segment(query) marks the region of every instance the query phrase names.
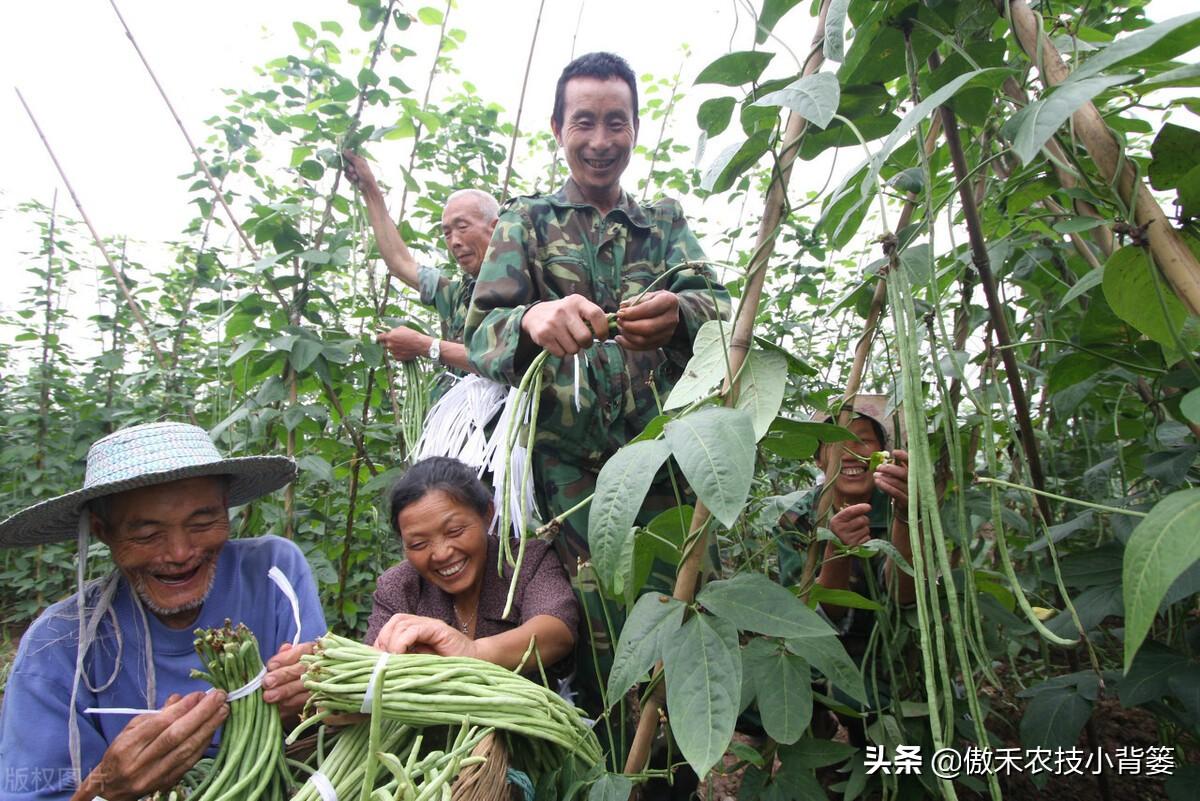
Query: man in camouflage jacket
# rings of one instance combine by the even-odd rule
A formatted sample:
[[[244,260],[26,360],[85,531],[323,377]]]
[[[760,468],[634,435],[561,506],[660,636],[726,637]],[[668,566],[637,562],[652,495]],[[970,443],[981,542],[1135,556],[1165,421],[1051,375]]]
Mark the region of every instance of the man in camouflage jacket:
[[[480,267],[498,217],[498,205],[493,197],[481,190],[465,189],[452,193],[444,207],[441,226],[446,245],[459,269],[450,274],[431,266],[419,266],[390,218],[383,195],[365,159],[347,150],[343,154],[347,177],[362,193],[380,254],[392,275],[419,292],[421,303],[435,309],[439,317],[441,339],[434,338],[406,326],[400,326],[378,336],[377,340],[386,346],[396,360],[406,361],[419,357],[427,357],[444,364],[455,376],[474,371],[468,360],[463,337],[468,307]]]
[[[682,373],[699,327],[708,320],[729,315],[729,294],[715,279],[677,201],[667,199],[641,206],[619,184],[637,136],[637,82],[625,61],[608,53],[592,53],[573,61],[559,78],[551,127],[565,154],[572,178],[554,195],[516,198],[502,212],[479,276],[467,319],[466,340],[470,361],[482,376],[515,386],[538,351],[549,350],[533,465],[538,498],[543,513],[553,518],[592,494],[600,467],[615,451],[643,430]],[[586,509],[570,516],[555,542],[566,565],[574,573],[577,558],[587,558]],[[660,481],[644,504],[640,520],[677,503],[669,482]],[[610,340],[608,315],[616,313],[616,337]],[[575,369],[580,370],[578,410],[575,401]]]

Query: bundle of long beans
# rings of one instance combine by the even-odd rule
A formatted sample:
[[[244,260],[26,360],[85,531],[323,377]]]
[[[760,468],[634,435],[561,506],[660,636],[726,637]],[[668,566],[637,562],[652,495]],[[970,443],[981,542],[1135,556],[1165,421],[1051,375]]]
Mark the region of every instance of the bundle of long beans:
[[[185,795],[191,801],[283,801],[287,796],[289,781],[282,745],[283,735],[278,709],[264,701],[261,687],[230,702],[230,713],[224,724],[219,749],[206,776]],[[205,678],[216,688],[229,692],[244,687],[259,675],[263,668],[256,637],[242,624],[233,627],[227,620],[225,627],[197,631],[195,647],[208,671],[193,671],[193,676]]]
[[[423,430],[425,418],[429,410],[430,402],[431,382],[430,375],[416,359],[403,362],[402,372],[404,384],[401,394],[401,432],[407,454],[415,454]]]
[[[419,654],[393,654],[379,673],[371,696],[384,718],[418,726],[470,723],[549,742],[591,766],[603,758],[598,740],[574,707],[550,690],[496,664],[477,659]],[[312,695],[311,702],[326,711],[359,713],[382,652],[331,633],[319,639],[314,653],[301,658],[307,665],[305,685]]]
[[[450,798],[452,782],[462,769],[483,762],[483,757],[472,756],[472,752],[491,730],[482,730],[464,723],[446,750],[431,750],[423,753],[425,734],[405,724],[384,719],[377,728],[376,740],[372,743],[372,723],[359,723],[345,728],[336,735],[336,742],[328,754],[319,755],[315,769],[291,801],[323,801],[315,774],[319,773],[340,799],[366,798],[393,801],[421,801]],[[385,774],[377,770],[380,764],[388,770]]]

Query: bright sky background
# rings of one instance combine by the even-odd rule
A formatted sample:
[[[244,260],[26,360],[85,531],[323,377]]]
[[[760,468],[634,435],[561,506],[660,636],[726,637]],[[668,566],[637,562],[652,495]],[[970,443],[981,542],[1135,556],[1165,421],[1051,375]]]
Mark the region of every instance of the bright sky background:
[[[107,0],[67,0],[63,2],[5,2],[0,9],[0,72],[26,96],[101,236],[124,234],[146,245],[131,244],[131,259],[149,261],[159,251],[152,244],[176,239],[193,213],[179,174],[189,169],[193,158],[125,36]],[[730,50],[750,49],[753,25],[742,0],[546,0],[521,129],[547,128],[555,79],[574,47],[577,54],[606,48],[623,54],[639,74],[670,77],[680,68],[685,43],[691,48],[680,87],[689,94],[673,118],[680,140],[694,145],[696,106],[724,87],[691,87],[695,74],[713,59]],[[349,34],[357,31],[357,11],[340,0],[212,0],[200,4],[175,0],[119,0],[122,12],[193,137],[203,133],[201,121],[223,109],[222,87],[243,88],[262,85],[252,67],[296,48],[292,21],[338,20]],[[7,154],[0,181],[0,310],[16,309],[29,278],[24,252],[38,249],[37,234],[12,212],[17,203],[34,198],[48,205],[57,186],[59,209],[78,216],[13,92],[0,95],[0,151]],[[484,98],[515,114],[539,0],[459,0],[450,24],[467,32],[466,42],[452,56],[461,76],[441,80],[434,91],[449,89],[448,80],[470,80]],[[404,79],[421,93],[434,48],[435,28],[415,24],[407,33],[389,32],[389,40],[416,49],[421,56],[404,62]],[[804,2],[791,11],[775,30],[799,55],[805,53],[815,24]],[[1150,16],[1159,21],[1193,9],[1192,0],[1154,0]],[[793,179],[793,195],[818,188],[825,180],[825,170],[804,169]],[[74,305],[84,316],[93,295],[89,287],[80,287]],[[652,146],[659,125],[646,121],[640,138]],[[708,144],[705,165],[735,133]],[[635,162],[625,182],[628,189],[647,166]],[[379,172],[397,185],[401,176],[384,161]],[[685,207],[691,214],[710,212],[691,199]],[[768,74],[784,73],[782,52]],[[443,7],[441,0],[407,4],[409,12],[425,4]]]

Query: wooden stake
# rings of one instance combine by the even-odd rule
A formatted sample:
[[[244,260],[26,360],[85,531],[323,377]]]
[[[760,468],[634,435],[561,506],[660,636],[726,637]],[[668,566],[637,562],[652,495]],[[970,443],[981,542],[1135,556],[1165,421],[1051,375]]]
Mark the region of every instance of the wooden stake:
[[[136,300],[133,296],[103,243],[55,155],[45,135],[20,91],[14,87],[16,93],[59,174],[84,222],[88,228],[116,283],[132,313],[145,333],[154,358],[159,368],[166,375],[167,366],[154,338],[153,333]],[[189,410],[189,415],[195,423],[195,419]]]
[[[526,67],[521,89],[518,106],[506,169],[501,198],[501,202],[508,200],[508,190],[512,173],[513,162],[520,126],[527,85],[541,21],[545,0],[541,0],[535,23],[535,28],[532,35]]]
[[[1154,260],[1191,314],[1200,314],[1200,264],[1174,228],[1149,189],[1137,177],[1134,169],[1094,104],[1088,101],[1072,117],[1076,135],[1107,183],[1116,185],[1122,200],[1129,205],[1135,204],[1136,224],[1145,229]],[[995,0],[999,14],[1008,18],[1012,29],[1024,51],[1037,65],[1047,87],[1058,85],[1069,77],[1070,71],[1059,52],[1042,31],[1040,17],[1032,11],[1025,0]]]
[[[767,264],[772,253],[787,203],[786,193],[793,165],[807,121],[793,111],[789,117],[780,141],[785,143],[768,190],[755,248],[748,266],[745,291],[735,317],[729,351],[729,377],[737,375],[747,356],[752,342],[753,330],[765,279]],[[679,566],[673,596],[688,605],[694,600],[703,556],[707,549],[707,525],[711,514],[701,501],[696,502],[688,538],[696,540]],[[648,762],[651,744],[659,722],[659,713],[665,702],[666,690],[664,681],[659,683],[644,705],[625,766],[625,773],[641,772]],[[822,46],[825,34],[825,20],[831,0],[822,0],[811,54],[802,71],[805,76],[816,73],[823,62]],[[728,407],[736,403],[736,393],[727,380],[725,402]],[[656,674],[662,670],[661,662],[656,668]]]

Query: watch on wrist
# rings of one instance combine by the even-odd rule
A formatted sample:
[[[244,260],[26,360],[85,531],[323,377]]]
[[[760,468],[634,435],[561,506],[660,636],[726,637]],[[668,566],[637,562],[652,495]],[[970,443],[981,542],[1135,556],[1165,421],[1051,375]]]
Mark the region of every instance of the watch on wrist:
[[[436,361],[440,359],[441,345],[441,340],[434,338],[431,342],[428,352],[428,357],[432,360]]]

